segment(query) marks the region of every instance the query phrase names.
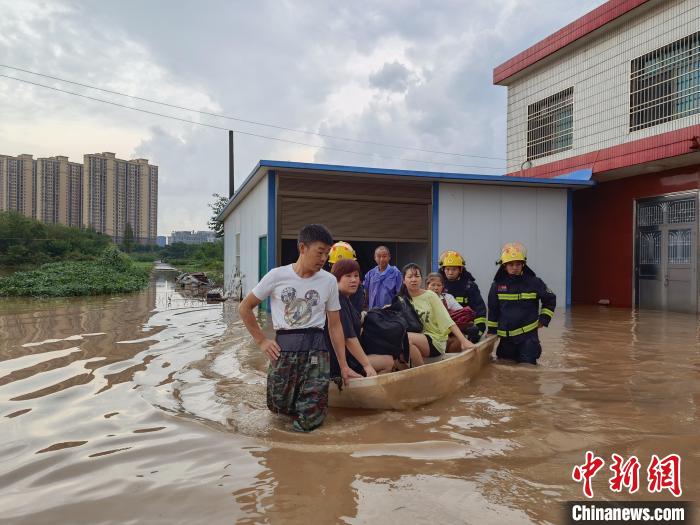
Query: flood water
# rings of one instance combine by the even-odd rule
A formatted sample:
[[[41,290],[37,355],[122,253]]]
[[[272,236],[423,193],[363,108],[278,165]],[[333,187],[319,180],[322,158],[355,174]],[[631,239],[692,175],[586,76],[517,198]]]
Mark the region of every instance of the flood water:
[[[651,455],[681,455],[683,500],[697,500],[699,487],[700,333],[696,316],[580,306],[567,313],[558,312],[550,328],[541,331],[544,351],[540,367],[491,364],[471,383],[452,396],[408,412],[332,410],[323,428],[305,436],[288,431],[288,421],[268,413],[265,403],[265,364],[262,353],[250,344],[232,301],[212,306],[185,296],[161,273],[146,292],[129,296],[41,300],[0,298],[0,522],[36,524],[159,523],[560,523],[562,501],[585,499],[570,473],[590,449],[610,463],[610,453],[640,457],[642,489],[635,495],[611,493],[607,485],[610,472],[601,472],[593,481],[596,499],[644,500],[673,499],[668,493],[650,495],[646,490],[646,469]]]

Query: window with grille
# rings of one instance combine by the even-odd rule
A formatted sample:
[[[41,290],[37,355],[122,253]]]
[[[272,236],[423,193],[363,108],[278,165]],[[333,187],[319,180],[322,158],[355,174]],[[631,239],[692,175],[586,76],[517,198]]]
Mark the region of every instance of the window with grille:
[[[545,99],[528,106],[527,157],[528,161],[571,149],[573,142],[573,86]]]
[[[668,258],[669,264],[684,265],[689,265],[692,261],[692,244],[691,229],[686,229],[684,230],[670,230],[668,240]]]
[[[631,61],[630,100],[630,131],[638,130],[676,119],[700,113],[700,32],[695,33]]]

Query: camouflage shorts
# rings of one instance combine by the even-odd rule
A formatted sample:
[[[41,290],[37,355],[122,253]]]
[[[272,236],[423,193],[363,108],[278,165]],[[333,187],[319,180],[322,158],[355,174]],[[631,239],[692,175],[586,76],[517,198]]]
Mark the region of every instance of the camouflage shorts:
[[[328,406],[328,391],[330,371],[330,361],[323,333],[278,335],[277,341],[282,349],[280,357],[269,365],[267,383],[267,405],[272,412],[286,414],[294,417],[293,428],[298,431],[308,432],[319,427],[324,421]]]

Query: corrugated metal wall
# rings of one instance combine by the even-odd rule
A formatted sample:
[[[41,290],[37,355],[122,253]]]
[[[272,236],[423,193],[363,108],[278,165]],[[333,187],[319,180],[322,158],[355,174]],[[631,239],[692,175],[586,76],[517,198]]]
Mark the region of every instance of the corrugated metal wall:
[[[441,183],[439,197],[439,251],[456,248],[467,260],[468,269],[474,274],[485,300],[496,270],[495,261],[499,259],[501,246],[508,241],[519,241],[525,244],[528,250],[528,263],[556,294],[558,305],[566,305],[567,200],[567,190],[495,186],[466,185],[450,183]]]
[[[259,237],[268,234],[267,214],[268,204],[268,191],[267,176],[264,176],[239,205],[224,221],[224,272],[225,288],[229,289],[235,268],[235,251],[236,245],[235,238],[236,234],[240,234],[240,250],[241,272],[243,276],[243,291],[245,295],[258,283],[258,263]]]

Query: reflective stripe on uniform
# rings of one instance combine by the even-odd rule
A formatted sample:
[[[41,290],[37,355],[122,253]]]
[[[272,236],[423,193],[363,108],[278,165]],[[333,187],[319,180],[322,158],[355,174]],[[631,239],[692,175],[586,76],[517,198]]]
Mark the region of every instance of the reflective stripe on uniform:
[[[545,315],[551,318],[553,317],[554,313],[553,311],[547,308],[542,308],[540,313],[541,315]]]
[[[496,327],[498,326],[498,322],[496,321],[489,321],[491,320],[487,321],[487,326],[490,327]]]
[[[485,324],[487,321],[488,320],[484,317],[478,317],[473,320],[474,324]]]
[[[532,331],[538,328],[539,321],[534,321],[534,322],[520,328],[515,329],[506,331],[507,330],[497,330],[497,335],[500,337],[510,337],[524,334]]]
[[[462,304],[462,303],[466,304],[468,301],[466,297],[461,297],[455,297],[455,299],[458,303]]]
[[[528,300],[533,299],[537,299],[538,297],[536,292],[525,292],[523,293],[498,293],[497,295],[499,300],[519,300],[523,299]]]

